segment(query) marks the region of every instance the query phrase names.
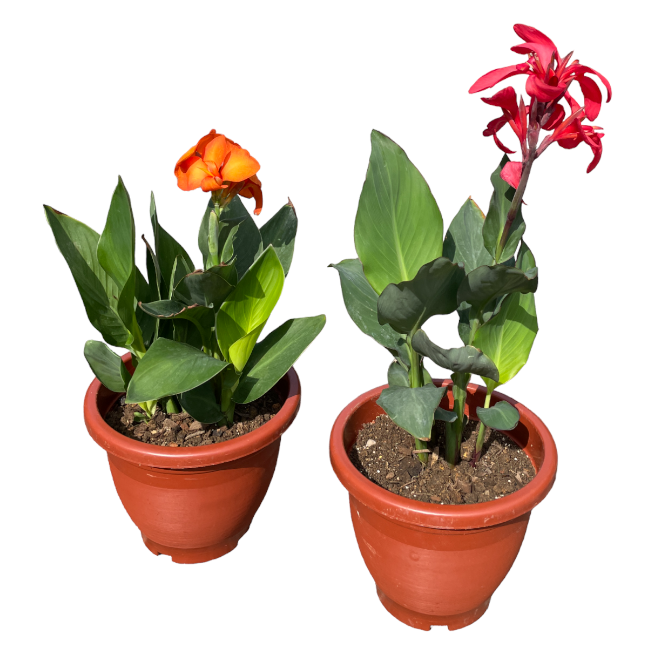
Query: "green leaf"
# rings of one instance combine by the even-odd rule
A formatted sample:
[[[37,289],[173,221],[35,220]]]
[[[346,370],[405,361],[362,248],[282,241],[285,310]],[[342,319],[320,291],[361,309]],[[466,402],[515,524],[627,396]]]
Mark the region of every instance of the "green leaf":
[[[519,269],[525,272],[536,267],[536,263],[534,255],[524,241],[522,240],[515,265]]]
[[[438,388],[428,385],[416,388],[402,387],[390,387],[383,390],[377,402],[395,423],[415,437],[420,439],[430,437],[434,418],[435,412],[445,394],[446,387]]]
[[[396,331],[405,334],[419,328],[432,316],[448,314],[456,310],[458,305],[457,292],[465,276],[464,268],[441,257],[423,266],[412,280],[388,285],[379,297],[377,305],[379,324],[388,324]]]
[[[272,244],[283,267],[284,273],[286,278],[291,265],[294,249],[298,223],[295,209],[290,200],[286,205],[281,208],[272,218],[261,227],[260,231],[264,249]]]
[[[272,332],[262,341],[255,346],[245,366],[238,386],[233,395],[233,400],[237,403],[248,403],[257,399],[270,390],[286,373],[304,351],[323,329],[326,319],[324,315],[289,320]]]
[[[126,348],[130,335],[116,312],[119,290],[115,283],[100,266],[96,257],[96,250],[99,239],[98,234],[83,224],[45,205],[46,217],[54,235],[56,243],[68,265],[80,294],[90,323],[101,333],[107,344]]]
[[[409,371],[397,361],[393,361],[388,368],[387,378],[389,387],[410,387],[409,378]]]
[[[479,318],[488,304],[493,300],[504,295],[516,292],[525,293],[534,293],[537,289],[538,284],[537,267],[532,268],[525,272],[520,269],[503,265],[481,266],[468,274],[459,289],[457,296],[459,302],[466,302],[472,305],[471,319],[473,315]]]
[[[389,283],[398,283],[413,279],[422,266],[442,255],[443,222],[440,211],[426,181],[401,148],[385,135],[373,130],[371,136],[372,149],[366,178],[360,197],[354,232],[355,245],[367,279],[379,295]]]
[[[230,265],[212,267],[206,271],[198,270],[185,276],[177,285],[173,293],[174,298],[180,299],[188,305],[197,304],[218,310],[234,288],[235,273],[235,267]]]
[[[140,361],[128,387],[126,401],[128,403],[157,400],[169,396],[182,393],[193,389],[212,378],[226,367],[227,363],[211,357],[191,346],[163,338],[159,338],[152,345]]]
[[[263,251],[262,236],[254,220],[237,195],[222,213],[220,219],[223,224],[227,223],[232,226],[239,226],[235,236],[233,244],[238,280],[240,280]]]
[[[498,370],[492,360],[479,349],[469,345],[463,347],[448,349],[443,349],[432,342],[423,330],[418,330],[414,336],[412,342],[413,349],[424,356],[429,358],[438,365],[453,372],[471,373],[497,380],[499,376]]]
[[[527,361],[538,331],[534,293],[513,293],[505,298],[498,313],[477,330],[473,343],[492,359],[499,371],[499,377],[495,379],[484,379],[489,391],[510,380],[520,371]],[[518,261],[528,272],[534,267],[534,258],[527,246],[523,243]]]
[[[137,277],[136,272],[136,268],[133,264],[133,270],[129,278],[126,282],[120,295],[118,301],[117,312],[123,323],[126,328],[130,332],[131,336],[128,340],[128,345],[137,351],[144,352],[145,348],[143,341],[143,337],[136,316],[137,307],[136,294],[136,283]]]
[[[344,302],[350,316],[361,331],[371,337],[383,346],[393,351],[398,351],[402,337],[387,324],[381,325],[378,320],[377,311],[377,305],[378,295],[374,290],[365,277],[360,259],[349,259],[328,266],[335,268],[339,273]]]
[[[456,421],[458,415],[454,411],[446,410],[438,406],[435,412],[434,419],[440,421],[447,423],[452,423]]]
[[[160,225],[158,219],[154,194],[151,193],[150,215],[155,239],[155,251],[160,271],[162,284],[161,293],[168,293],[173,268],[176,256],[181,256],[186,262],[191,272],[196,269],[188,254],[180,244],[168,233]]]
[[[181,256],[176,256],[171,275],[168,293],[168,298],[172,298],[175,289],[180,281],[189,274],[191,273],[191,270],[184,258]]]
[[[250,355],[259,334],[280,296],[284,282],[284,270],[273,247],[268,247],[240,280],[237,286],[220,308],[216,321],[216,331],[219,345],[225,358],[233,363],[238,371],[242,371]],[[233,351],[234,357],[230,350],[235,343],[240,343]]]
[[[500,401],[490,408],[476,407],[477,414],[481,422],[486,426],[493,429],[505,431],[509,431],[515,429],[519,421],[520,415],[518,410],[512,405],[506,401]]]
[[[209,424],[218,423],[224,416],[216,399],[213,380],[209,380],[195,388],[179,395],[179,401],[182,408],[198,421]]]
[[[141,331],[143,342],[146,349],[154,339],[154,337],[157,327],[157,321],[139,308],[136,308],[136,319]],[[135,302],[158,300],[158,296],[156,290],[156,284],[152,287],[148,284],[138,268],[135,267],[136,272],[135,295]]]
[[[493,256],[485,249],[482,233],[482,229],[485,219],[484,214],[473,200],[469,197],[452,221],[446,234],[443,247],[443,256],[455,263],[462,263],[466,272],[469,273],[480,266],[494,264]]]
[[[120,176],[116,188],[113,194],[105,227],[99,241],[97,248],[97,257],[101,265],[121,290],[130,278],[134,269],[135,231],[134,220],[129,196]]]
[[[84,355],[89,364],[92,371],[102,384],[110,390],[114,392],[125,392],[131,377],[121,358],[103,343],[99,341],[90,340],[86,342],[84,349]]]
[[[490,177],[494,189],[489,208],[482,230],[485,247],[493,257],[499,256],[497,262],[501,263],[513,257],[518,244],[526,228],[520,207],[513,223],[504,249],[498,249],[508,213],[516,190],[501,178],[501,172],[506,163],[510,161],[508,157],[504,155],[499,165]]]

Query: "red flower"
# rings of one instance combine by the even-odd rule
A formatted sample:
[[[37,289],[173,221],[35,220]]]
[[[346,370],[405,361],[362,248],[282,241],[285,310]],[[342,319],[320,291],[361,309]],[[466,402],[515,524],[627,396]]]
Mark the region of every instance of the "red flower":
[[[504,79],[520,74],[528,75],[526,90],[529,96],[540,102],[560,101],[573,81],[578,82],[585,100],[585,115],[591,121],[595,120],[600,112],[602,94],[596,82],[585,74],[595,74],[607,88],[607,103],[612,99],[611,85],[603,75],[589,67],[582,65],[576,60],[569,64],[573,52],[562,58],[553,42],[545,35],[533,27],[518,24],[513,27],[515,31],[525,42],[510,49],[516,53],[529,55],[527,62],[494,70],[486,74],[473,84],[468,92],[475,93],[492,87]]]

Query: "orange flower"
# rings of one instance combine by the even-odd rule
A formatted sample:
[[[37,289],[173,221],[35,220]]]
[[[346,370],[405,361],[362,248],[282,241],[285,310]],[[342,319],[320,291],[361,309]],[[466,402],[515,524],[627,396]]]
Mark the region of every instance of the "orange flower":
[[[204,192],[212,192],[216,200],[223,209],[238,193],[241,197],[254,198],[256,207],[253,214],[259,215],[262,208],[262,200],[261,183],[256,174],[261,165],[247,151],[221,134],[217,134],[213,129],[209,134],[201,138],[197,144],[184,154],[176,164],[175,171],[179,188],[188,191],[201,187]]]

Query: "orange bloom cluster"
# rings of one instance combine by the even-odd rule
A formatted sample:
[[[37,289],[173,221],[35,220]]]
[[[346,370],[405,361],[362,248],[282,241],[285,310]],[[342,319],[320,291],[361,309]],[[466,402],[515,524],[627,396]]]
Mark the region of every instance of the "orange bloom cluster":
[[[200,139],[198,143],[184,154],[176,164],[175,171],[179,188],[188,191],[200,188],[205,192],[212,192],[220,206],[224,207],[238,194],[243,197],[255,199],[254,215],[258,215],[262,208],[262,198],[261,183],[256,174],[261,165],[246,150],[213,129],[210,133]]]

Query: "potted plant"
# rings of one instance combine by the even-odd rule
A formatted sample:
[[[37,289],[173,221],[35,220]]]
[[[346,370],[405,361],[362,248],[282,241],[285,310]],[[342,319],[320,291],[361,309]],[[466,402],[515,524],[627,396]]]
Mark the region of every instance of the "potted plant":
[[[547,427],[533,412],[496,389],[516,375],[528,359],[538,329],[535,298],[539,278],[535,258],[526,242],[522,200],[533,163],[554,143],[569,149],[585,142],[594,154],[588,173],[599,163],[602,149],[600,128],[589,123],[597,118],[603,94],[591,75],[599,77],[611,99],[611,87],[602,75],[567,55],[562,58],[552,40],[534,28],[515,24],[515,32],[524,42],[511,50],[528,57],[525,62],[489,72],[472,85],[471,93],[487,90],[508,77],[526,75],[527,103],[509,86],[483,101],[503,111],[485,129],[505,154],[492,176],[493,192],[486,216],[469,197],[451,223],[444,238],[442,215],[424,178],[399,146],[380,132],[372,131],[372,152],[355,222],[356,258],[336,263],[347,310],[358,327],[393,354],[386,385],[359,396],[344,409],[333,426],[330,445],[332,467],[350,495],[351,516],[361,553],[376,584],[380,601],[398,620],[423,630],[441,624],[455,630],[476,621],[487,609],[491,596],[509,570],[519,550],[533,508],[546,496],[555,481],[557,450]],[[433,342],[421,327],[433,316],[456,313],[462,346],[446,349]],[[498,133],[507,123],[518,138],[522,161],[511,161]],[[423,358],[451,371],[451,380],[432,379]],[[580,105],[570,91],[581,90],[585,104]],[[470,383],[474,375],[481,377],[485,385]]]
[[[262,209],[261,184],[256,175],[260,164],[244,149],[213,130],[178,160],[175,170],[179,188],[186,191],[200,188],[211,195],[197,235],[204,267],[198,270],[182,246],[160,224],[153,195],[150,210],[155,246],[146,242],[146,278],[135,265],[135,227],[128,191],[119,177],[102,234],[50,207],[44,207],[57,244],[69,266],[91,322],[105,342],[90,340],[85,344],[85,357],[96,377],[88,389],[84,407],[86,425],[92,438],[107,451],[114,484],[127,512],[141,531],[145,545],[155,554],[169,554],[175,562],[194,563],[217,558],[233,549],[247,530],[270,484],[278,455],[281,437],[298,413],[301,386],[292,365],[324,327],[325,316],[291,319],[258,341],[279,298],[292,261],[297,225],[296,211],[290,201],[259,229],[239,198],[254,197],[256,216]],[[130,352],[119,358],[107,345],[124,348]]]

